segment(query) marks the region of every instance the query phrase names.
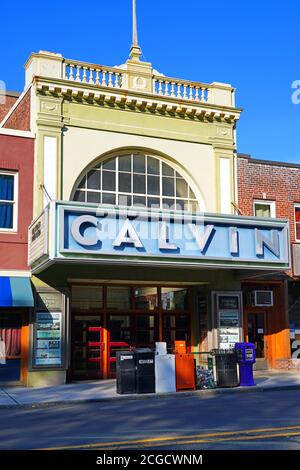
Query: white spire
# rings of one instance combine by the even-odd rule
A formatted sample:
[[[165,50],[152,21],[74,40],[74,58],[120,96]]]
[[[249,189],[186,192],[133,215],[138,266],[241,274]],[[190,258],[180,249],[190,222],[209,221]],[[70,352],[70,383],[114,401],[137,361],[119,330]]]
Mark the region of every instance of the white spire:
[[[141,54],[141,50],[138,44],[137,20],[136,0],[132,0],[132,44],[130,52],[130,59],[134,61],[139,61],[140,59]]]
[[[132,0],[132,13],[133,17],[132,26],[132,45],[137,46],[138,46],[138,40],[137,23],[137,19],[136,4],[136,0]]]

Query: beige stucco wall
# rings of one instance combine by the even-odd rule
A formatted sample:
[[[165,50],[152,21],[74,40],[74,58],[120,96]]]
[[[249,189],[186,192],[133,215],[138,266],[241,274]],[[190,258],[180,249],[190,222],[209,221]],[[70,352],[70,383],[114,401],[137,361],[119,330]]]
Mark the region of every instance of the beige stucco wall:
[[[64,200],[69,200],[75,183],[85,168],[104,154],[120,149],[129,148],[137,148],[160,154],[171,162],[188,180],[198,196],[201,209],[210,212],[216,212],[215,169],[215,157],[212,145],[186,142],[176,140],[156,138],[121,133],[73,127],[69,127],[64,131],[62,156],[63,162],[62,187]]]

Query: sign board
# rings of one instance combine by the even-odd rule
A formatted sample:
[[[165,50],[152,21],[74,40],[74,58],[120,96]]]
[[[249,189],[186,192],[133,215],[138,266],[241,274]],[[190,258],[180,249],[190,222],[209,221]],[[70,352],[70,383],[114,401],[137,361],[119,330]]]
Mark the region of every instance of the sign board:
[[[158,265],[200,266],[237,268],[246,267],[273,269],[285,269],[289,267],[289,243],[288,222],[282,220],[252,217],[203,214],[194,214],[187,212],[174,212],[165,210],[136,208],[121,208],[113,206],[97,206],[92,204],[53,202],[51,206],[51,226],[49,231],[55,238],[51,243],[52,250],[48,260],[91,262],[119,263],[126,259],[126,264],[135,263]],[[36,256],[31,255],[30,260],[36,260]]]
[[[234,348],[236,342],[240,342],[241,314],[241,308],[240,304],[241,302],[239,293],[216,293],[217,316],[218,324],[218,347],[221,349],[230,349]]]
[[[28,233],[28,262],[29,266],[33,265],[42,258],[48,257],[48,218],[49,212],[47,207],[44,212],[30,225]]]
[[[239,311],[219,311],[219,348],[224,349],[230,349],[234,348],[235,343],[239,342],[240,335],[239,334],[240,322],[239,315]]]
[[[43,292],[37,292],[37,309],[57,310],[62,309],[63,299],[62,293],[58,292],[45,291]]]
[[[55,367],[60,367],[62,364],[62,312],[57,312],[42,311],[40,312],[36,312],[35,317],[34,353],[34,366]]]

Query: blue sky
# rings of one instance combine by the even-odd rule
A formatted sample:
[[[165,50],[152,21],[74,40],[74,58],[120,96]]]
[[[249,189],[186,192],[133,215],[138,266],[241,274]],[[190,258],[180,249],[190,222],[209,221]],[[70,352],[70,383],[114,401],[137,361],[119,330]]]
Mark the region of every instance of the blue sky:
[[[237,131],[239,152],[250,153],[253,157],[300,163],[300,105],[293,105],[291,99],[293,80],[300,80],[300,51],[299,32],[300,2],[296,0],[276,1],[243,0],[203,2],[199,0],[184,2],[177,0],[137,0],[139,39],[145,58],[157,69],[166,75],[209,83],[215,81],[230,83],[237,88],[237,105],[244,109]],[[62,53],[65,57],[108,65],[119,65],[127,59],[131,41],[131,0],[119,0],[78,3],[70,0],[46,0],[26,2],[3,2],[0,10],[5,22],[1,22],[0,37],[0,53],[1,57],[0,80],[6,81],[7,89],[21,91],[24,85],[23,65],[31,52],[43,49]]]

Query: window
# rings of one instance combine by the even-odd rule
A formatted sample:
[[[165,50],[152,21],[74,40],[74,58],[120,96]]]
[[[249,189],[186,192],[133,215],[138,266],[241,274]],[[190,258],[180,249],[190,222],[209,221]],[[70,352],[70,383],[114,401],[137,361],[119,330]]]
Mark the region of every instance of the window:
[[[258,200],[254,200],[254,215],[257,217],[261,217],[274,218],[276,217],[275,206],[275,201]]]
[[[187,289],[177,288],[161,288],[161,302],[163,310],[184,310],[188,309],[188,295],[189,291]]]
[[[199,211],[198,201],[193,190],[181,174],[178,173],[174,168],[157,157],[136,153],[117,156],[107,159],[88,171],[79,183],[74,193],[73,200],[81,202],[88,202],[100,204],[108,204],[130,206],[138,206],[162,208],[177,210]]]
[[[0,231],[17,231],[17,173],[14,173],[6,171],[0,171]]]
[[[296,205],[298,206],[295,206],[295,237],[297,241],[300,241],[300,205]]]

